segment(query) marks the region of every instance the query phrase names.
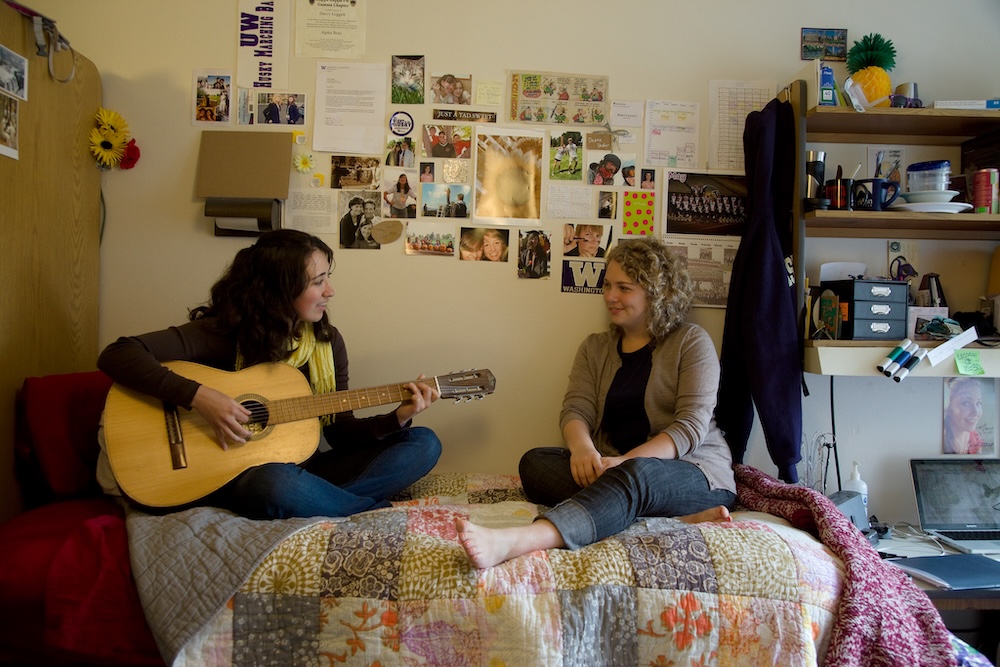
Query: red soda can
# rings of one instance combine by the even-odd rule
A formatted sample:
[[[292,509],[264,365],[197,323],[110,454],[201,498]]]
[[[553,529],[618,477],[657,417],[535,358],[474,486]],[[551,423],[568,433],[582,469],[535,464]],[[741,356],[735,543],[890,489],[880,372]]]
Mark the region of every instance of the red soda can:
[[[996,168],[987,168],[975,171],[973,175],[973,209],[975,213],[988,213],[995,214],[1000,213],[1000,200],[998,200],[998,181],[1000,181],[1000,171]]]

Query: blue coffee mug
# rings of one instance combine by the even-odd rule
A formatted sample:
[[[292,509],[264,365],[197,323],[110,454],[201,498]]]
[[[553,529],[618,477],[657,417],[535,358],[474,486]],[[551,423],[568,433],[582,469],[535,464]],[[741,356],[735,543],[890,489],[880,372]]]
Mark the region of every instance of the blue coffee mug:
[[[881,211],[887,209],[897,198],[900,192],[900,184],[896,181],[892,181],[882,178],[858,179],[854,186],[855,210],[862,210]]]

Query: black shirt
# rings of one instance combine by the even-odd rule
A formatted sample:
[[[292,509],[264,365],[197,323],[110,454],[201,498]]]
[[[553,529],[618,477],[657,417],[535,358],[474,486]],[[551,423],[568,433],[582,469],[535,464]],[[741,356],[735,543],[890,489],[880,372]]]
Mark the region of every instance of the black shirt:
[[[622,361],[622,366],[616,373],[608,391],[601,427],[607,434],[611,445],[620,452],[624,453],[647,441],[649,436],[650,424],[645,411],[644,400],[645,392],[652,368],[653,341],[635,352],[623,353],[620,339],[618,345],[618,353]]]

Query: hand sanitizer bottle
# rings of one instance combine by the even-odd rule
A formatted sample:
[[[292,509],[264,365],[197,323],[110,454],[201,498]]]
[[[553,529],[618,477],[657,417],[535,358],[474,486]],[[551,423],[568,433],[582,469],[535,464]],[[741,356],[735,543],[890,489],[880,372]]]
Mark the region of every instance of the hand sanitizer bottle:
[[[860,468],[859,462],[853,460],[853,469],[849,480],[843,484],[845,490],[856,492],[860,494],[868,516],[872,515],[868,503],[868,485],[861,477],[859,468]]]

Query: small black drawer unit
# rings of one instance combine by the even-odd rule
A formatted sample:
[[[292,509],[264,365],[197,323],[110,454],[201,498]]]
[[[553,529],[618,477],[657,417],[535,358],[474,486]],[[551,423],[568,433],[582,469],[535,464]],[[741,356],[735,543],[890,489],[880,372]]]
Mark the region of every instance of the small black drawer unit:
[[[822,282],[822,288],[832,290],[838,297],[842,305],[842,315],[840,338],[859,340],[902,340],[906,335],[909,286],[906,282],[883,280],[841,280]],[[843,307],[846,303],[846,313]]]

